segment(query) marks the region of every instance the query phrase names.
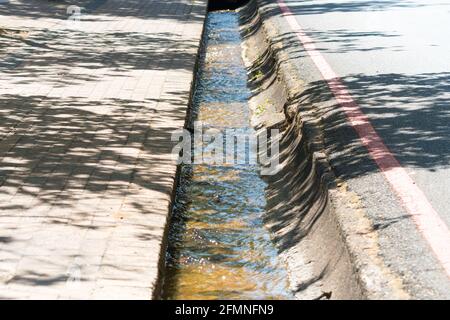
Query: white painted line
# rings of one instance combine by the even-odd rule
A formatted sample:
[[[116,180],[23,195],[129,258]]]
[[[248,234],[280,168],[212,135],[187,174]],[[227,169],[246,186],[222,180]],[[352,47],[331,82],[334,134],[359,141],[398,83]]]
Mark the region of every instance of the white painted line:
[[[327,83],[335,98],[345,113],[348,120],[359,136],[362,143],[367,149],[405,208],[411,216],[418,229],[426,240],[450,278],[450,232],[446,224],[432,206],[426,197],[384,143],[373,127],[370,121],[353,98],[347,88],[322,55],[316,48],[313,40],[304,32],[284,0],[276,0],[287,22],[293,30]]]

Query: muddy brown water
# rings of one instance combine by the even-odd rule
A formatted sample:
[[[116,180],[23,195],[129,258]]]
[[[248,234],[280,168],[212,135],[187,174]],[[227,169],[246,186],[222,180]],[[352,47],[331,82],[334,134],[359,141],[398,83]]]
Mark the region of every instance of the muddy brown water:
[[[259,174],[258,165],[243,164],[223,165],[194,164],[182,166],[180,179],[169,234],[163,297],[167,299],[288,299],[292,298],[289,288],[288,278],[284,263],[279,259],[277,251],[263,222],[266,204],[265,193],[266,184]],[[193,120],[203,121],[204,126],[255,134],[250,125],[250,116],[247,102],[251,94],[247,86],[247,75],[241,56],[238,14],[232,11],[209,12],[205,26],[204,43],[201,53],[192,113]]]

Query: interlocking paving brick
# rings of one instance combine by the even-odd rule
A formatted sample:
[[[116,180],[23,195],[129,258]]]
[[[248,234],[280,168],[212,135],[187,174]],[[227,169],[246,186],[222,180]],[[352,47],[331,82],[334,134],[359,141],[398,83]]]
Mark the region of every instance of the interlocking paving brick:
[[[163,235],[174,185],[176,166],[171,155],[171,131],[183,128],[191,83],[206,10],[206,0],[134,0],[92,0],[76,1],[85,8],[81,22],[72,25],[67,22],[67,4],[34,0],[12,0],[7,4],[0,4],[0,28],[23,31],[20,37],[0,37],[0,299],[150,299],[154,294]]]

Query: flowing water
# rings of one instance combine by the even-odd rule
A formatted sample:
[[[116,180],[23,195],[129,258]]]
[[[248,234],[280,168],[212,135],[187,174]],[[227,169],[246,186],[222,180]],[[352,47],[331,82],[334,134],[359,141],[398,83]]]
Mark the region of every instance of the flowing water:
[[[164,298],[169,299],[287,299],[291,298],[285,266],[278,258],[277,251],[263,222],[266,202],[265,197],[266,184],[259,175],[258,165],[219,165],[195,164],[182,166],[180,182],[177,193],[169,236],[169,245],[167,254]],[[238,15],[231,11],[209,13],[205,27],[204,44],[200,57],[199,71],[194,95],[193,120],[202,121],[205,127],[231,130],[254,134],[249,122],[250,115],[247,103],[251,93],[247,87],[247,75],[241,56],[241,39],[238,28]]]

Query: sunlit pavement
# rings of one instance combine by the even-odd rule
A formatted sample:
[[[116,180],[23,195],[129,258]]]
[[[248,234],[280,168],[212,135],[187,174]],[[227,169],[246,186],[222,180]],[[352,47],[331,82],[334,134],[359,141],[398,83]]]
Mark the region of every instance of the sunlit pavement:
[[[151,298],[156,281],[162,239],[172,191],[176,167],[171,155],[170,133],[174,130],[183,127],[194,66],[205,14],[205,1],[94,0],[80,2],[81,16],[76,16],[77,8],[67,8],[66,2],[12,0],[0,6],[0,85],[0,180],[0,298]]]

